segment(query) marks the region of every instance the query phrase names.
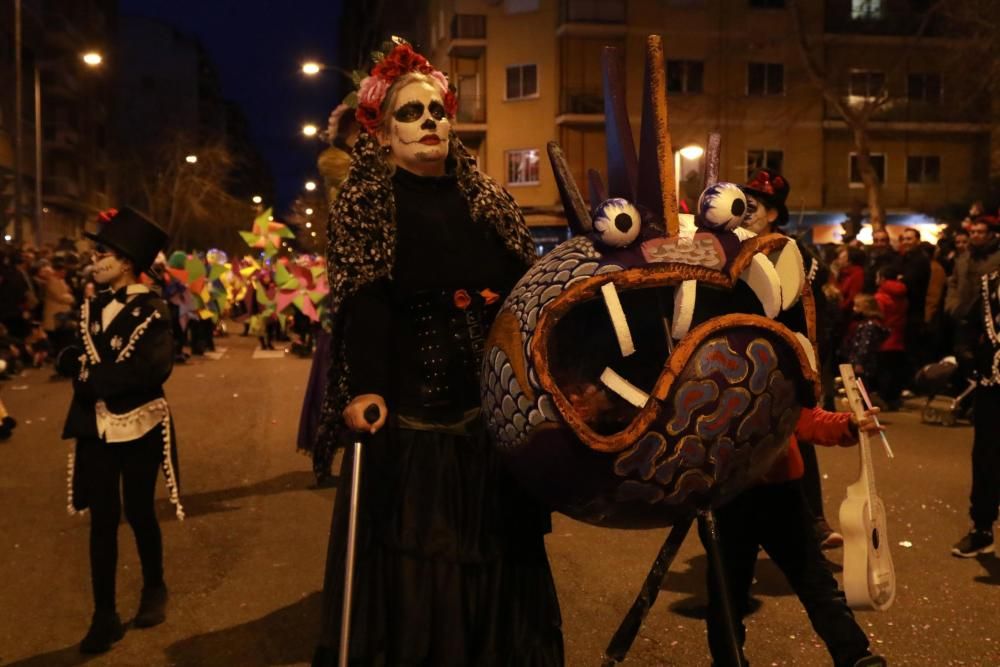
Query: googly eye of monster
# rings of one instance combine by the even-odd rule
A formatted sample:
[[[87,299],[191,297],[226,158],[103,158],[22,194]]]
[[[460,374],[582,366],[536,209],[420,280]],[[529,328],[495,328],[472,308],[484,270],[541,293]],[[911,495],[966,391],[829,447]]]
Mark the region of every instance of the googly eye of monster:
[[[593,227],[601,242],[612,247],[626,247],[638,238],[641,226],[641,217],[634,205],[622,198],[612,198],[602,203],[598,208],[594,217]]]
[[[698,205],[699,216],[696,222],[701,227],[713,230],[731,230],[739,226],[749,211],[749,199],[743,192],[737,184],[721,182],[705,189],[699,198]]]

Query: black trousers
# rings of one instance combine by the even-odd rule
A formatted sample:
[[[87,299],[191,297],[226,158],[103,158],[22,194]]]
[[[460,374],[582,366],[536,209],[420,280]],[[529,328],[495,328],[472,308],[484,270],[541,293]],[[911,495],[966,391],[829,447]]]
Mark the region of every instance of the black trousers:
[[[970,496],[970,516],[977,530],[992,530],[992,524],[998,520],[998,504],[1000,504],[1000,386],[986,387],[979,386],[975,391],[974,424],[974,438],[972,454],[972,488]]]
[[[903,389],[908,383],[908,368],[907,351],[880,351],[878,358],[878,379],[879,391],[883,400],[891,404],[898,402]]]
[[[747,636],[742,620],[748,612],[748,600],[759,548],[763,548],[783,573],[804,607],[816,632],[825,643],[837,667],[851,666],[868,652],[868,639],[855,620],[834,577],[824,564],[811,514],[807,508],[798,481],[760,486],[746,491],[716,512],[722,554],[732,600],[738,641],[742,649]],[[734,667],[726,639],[720,593],[710,570],[708,576],[709,601],[707,622],[709,646],[716,667]]]
[[[126,443],[109,444],[97,439],[83,439],[78,442],[77,456],[86,459],[78,469],[87,471],[80,487],[85,491],[91,516],[90,541],[91,578],[96,612],[115,611],[118,531],[123,504],[126,518],[134,534],[140,560],[145,588],[163,584],[162,544],[161,535],[154,508],[155,486],[163,457],[162,427],[158,427],[140,439]]]

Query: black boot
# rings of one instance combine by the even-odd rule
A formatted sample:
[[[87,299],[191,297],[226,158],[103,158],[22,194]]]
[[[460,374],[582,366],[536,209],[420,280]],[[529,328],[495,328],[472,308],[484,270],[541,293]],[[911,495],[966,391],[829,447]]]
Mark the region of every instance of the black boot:
[[[163,583],[158,586],[143,588],[138,611],[132,623],[135,628],[149,628],[163,623],[166,618],[166,610],[168,595],[167,588]]]
[[[97,654],[106,652],[111,648],[113,643],[119,641],[125,635],[125,628],[116,612],[94,612],[90,628],[80,645],[80,652],[87,654]]]

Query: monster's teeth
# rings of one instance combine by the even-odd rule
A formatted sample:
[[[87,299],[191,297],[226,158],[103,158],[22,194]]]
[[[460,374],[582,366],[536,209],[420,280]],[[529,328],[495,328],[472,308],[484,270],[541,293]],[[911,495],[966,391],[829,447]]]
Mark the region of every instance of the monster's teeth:
[[[689,331],[693,318],[695,307],[697,280],[687,280],[682,282],[675,292],[672,325],[673,339],[678,340],[683,338]]]
[[[615,285],[610,282],[601,287],[602,295],[614,329],[622,356],[627,357],[635,353],[635,348],[626,316],[621,305]]]
[[[741,227],[737,227],[732,230],[737,237],[741,242],[748,240],[757,236],[757,234],[748,229]]]
[[[602,373],[600,380],[607,388],[631,404],[638,408],[643,408],[650,396],[629,382],[609,367],[606,367]]]
[[[814,347],[806,336],[799,332],[795,332],[795,336],[805,352],[811,367],[814,372],[818,372],[818,368],[816,354]]]
[[[802,291],[806,287],[806,277],[802,255],[794,239],[790,239],[781,250],[771,254],[769,258],[774,264],[781,286],[781,310],[787,310],[796,304],[801,296]]]
[[[758,253],[753,255],[751,263],[744,272],[740,275],[740,279],[747,283],[755,293],[764,309],[766,317],[775,318],[780,311],[782,303],[781,283],[774,265],[763,255]]]

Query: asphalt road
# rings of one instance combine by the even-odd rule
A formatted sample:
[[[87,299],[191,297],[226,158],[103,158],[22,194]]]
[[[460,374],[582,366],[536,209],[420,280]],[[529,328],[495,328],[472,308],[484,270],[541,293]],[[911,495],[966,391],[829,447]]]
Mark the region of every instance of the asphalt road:
[[[160,486],[159,501],[171,598],[169,622],[155,629],[130,631],[109,654],[87,660],[76,651],[91,616],[87,555],[88,518],[66,516],[66,443],[58,439],[70,392],[69,382],[48,380],[48,371],[34,371],[0,385],[3,399],[21,423],[10,442],[0,443],[0,664],[36,667],[80,665],[248,667],[307,664],[314,643],[333,489],[314,490],[309,460],[295,451],[295,434],[309,363],[296,358],[253,360],[251,340],[233,337],[218,342],[229,350],[220,360],[199,360],[177,368],[167,387],[178,428],[186,521],[177,522]],[[1000,559],[993,556],[963,561],[949,556],[950,545],[965,531],[972,429],[923,426],[912,411],[889,416],[889,435],[898,456],[891,464],[877,451],[878,488],[888,508],[890,537],[899,586],[896,603],[888,612],[857,614],[876,648],[896,666],[1000,666]],[[548,547],[563,610],[567,665],[595,665],[640,585],[665,535],[664,531],[617,531],[595,528],[556,515]],[[693,530],[683,547],[625,665],[708,665],[703,616],[706,558]],[[761,606],[749,620],[748,654],[754,665],[830,665],[799,604],[772,563],[762,555],[753,592]],[[833,524],[846,487],[857,474],[854,450],[821,450],[827,511]],[[126,620],[135,612],[141,580],[130,531],[121,527],[118,608]]]

